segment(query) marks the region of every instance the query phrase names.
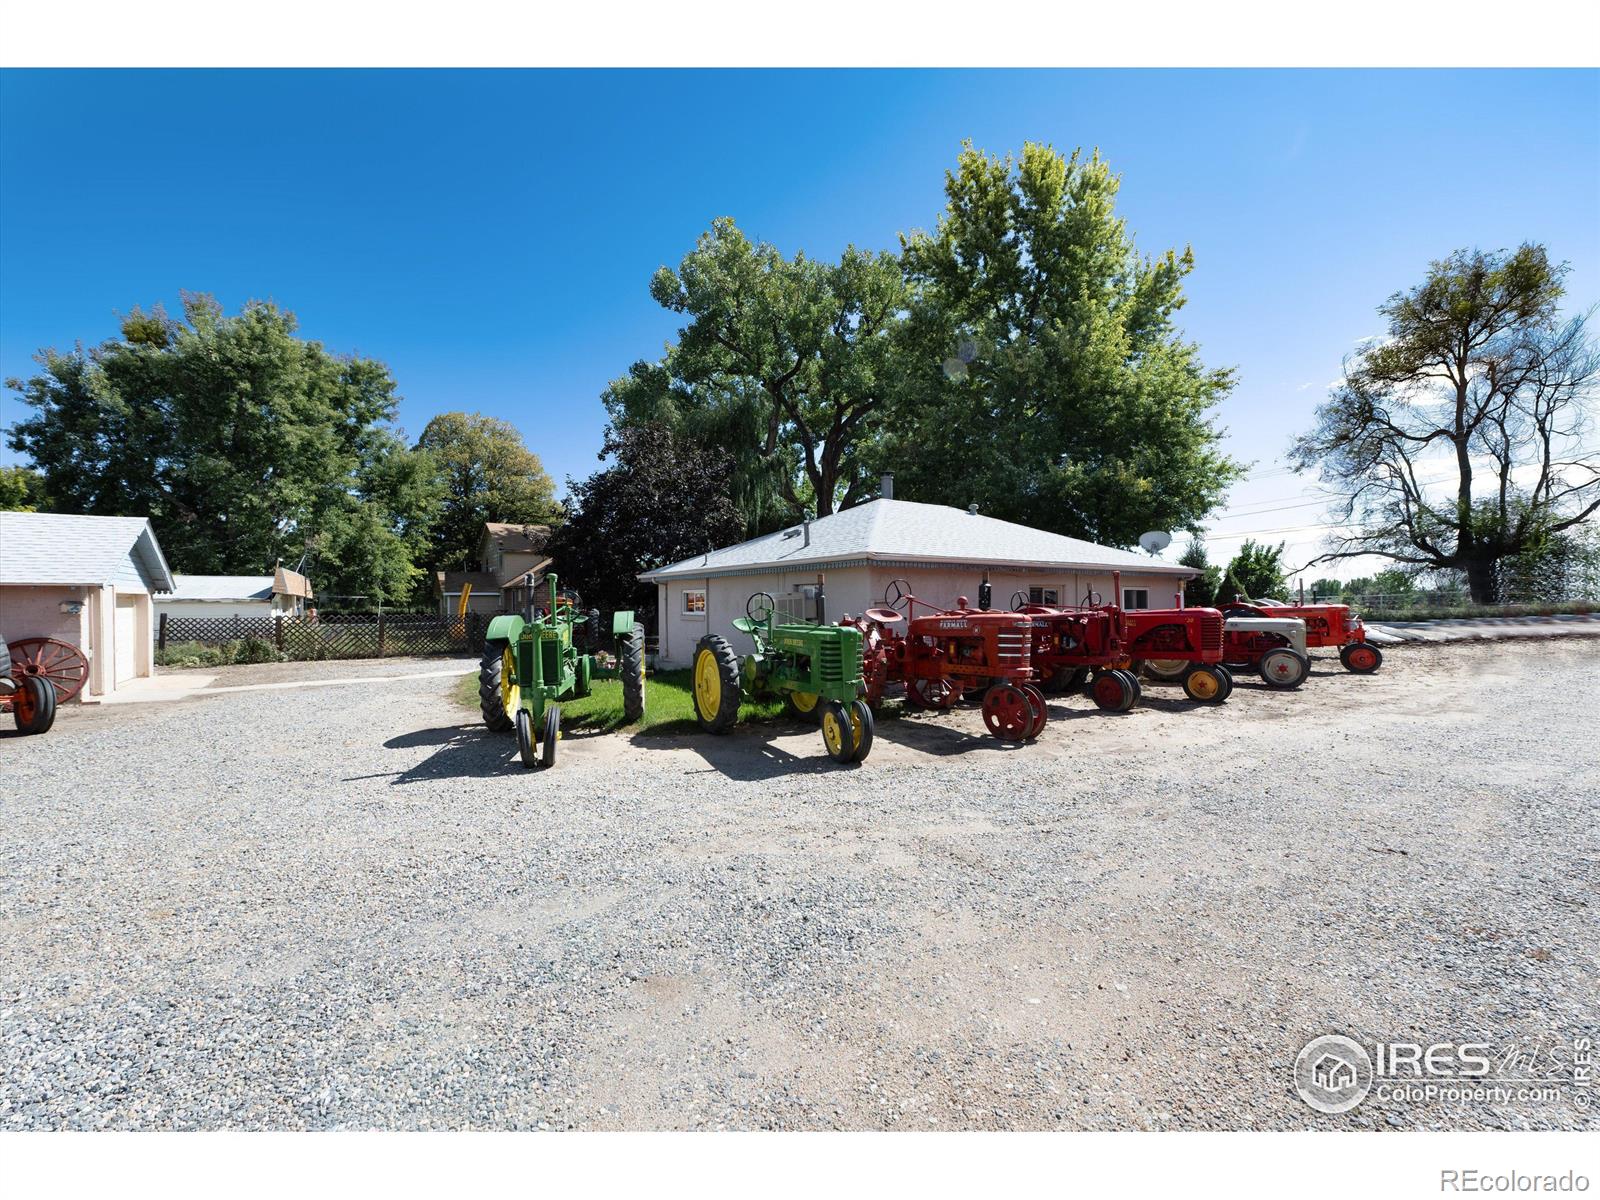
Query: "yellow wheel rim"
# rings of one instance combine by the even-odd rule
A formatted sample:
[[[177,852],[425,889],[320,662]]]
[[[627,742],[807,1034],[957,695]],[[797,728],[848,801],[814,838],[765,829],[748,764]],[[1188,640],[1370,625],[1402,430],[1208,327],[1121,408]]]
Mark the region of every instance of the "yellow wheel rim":
[[[822,722],[825,743],[830,752],[836,755],[843,751],[843,730],[835,712],[830,710],[823,715]]]
[[[1220,690],[1220,685],[1216,677],[1210,671],[1195,671],[1189,677],[1190,688],[1194,695],[1201,699],[1208,700],[1217,695]]]
[[[502,673],[500,689],[503,708],[507,714],[513,714],[520,705],[520,687],[517,682],[515,655],[513,648],[508,645],[503,652],[502,661]]]
[[[862,721],[856,708],[853,704],[850,709],[850,715],[852,731],[852,749],[860,749],[862,737]]]
[[[817,694],[798,692],[792,692],[791,699],[795,708],[804,713],[810,713],[816,708],[820,698]]]
[[[708,719],[714,719],[719,712],[721,699],[722,683],[715,655],[709,650],[701,650],[696,661],[694,683],[695,696],[701,715]]]

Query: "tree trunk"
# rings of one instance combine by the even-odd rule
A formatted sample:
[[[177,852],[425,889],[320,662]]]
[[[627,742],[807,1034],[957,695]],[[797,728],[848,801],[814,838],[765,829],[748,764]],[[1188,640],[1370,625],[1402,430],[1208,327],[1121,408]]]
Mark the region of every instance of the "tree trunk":
[[[1476,604],[1494,604],[1499,602],[1499,588],[1494,559],[1476,559],[1466,563],[1465,567],[1471,599]]]

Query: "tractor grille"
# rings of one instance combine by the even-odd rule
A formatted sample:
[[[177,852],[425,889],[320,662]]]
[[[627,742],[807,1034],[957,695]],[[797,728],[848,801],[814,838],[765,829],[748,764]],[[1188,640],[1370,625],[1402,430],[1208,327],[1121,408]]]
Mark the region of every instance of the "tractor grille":
[[[1020,668],[1028,666],[1031,661],[1032,632],[1030,627],[1023,626],[1013,630],[1000,630],[996,636],[997,657],[999,666]]]
[[[1202,614],[1200,626],[1200,648],[1204,651],[1222,652],[1224,643],[1224,622],[1220,613],[1213,611]]]
[[[828,639],[819,648],[816,664],[819,679],[826,684],[842,684],[845,679],[842,647],[839,639]]]

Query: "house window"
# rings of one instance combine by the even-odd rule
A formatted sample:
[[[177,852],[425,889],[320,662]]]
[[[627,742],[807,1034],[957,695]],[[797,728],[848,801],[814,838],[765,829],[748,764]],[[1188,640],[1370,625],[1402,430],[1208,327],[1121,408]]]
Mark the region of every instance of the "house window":
[[[808,605],[806,597],[799,592],[791,592],[776,598],[776,613],[783,621],[792,622],[805,619],[808,609],[814,612],[814,607]]]
[[[1030,604],[1045,605],[1058,605],[1058,590],[1054,588],[1049,588],[1038,586],[1031,586],[1028,592]]]
[[[1140,588],[1124,588],[1122,607],[1126,610],[1141,610],[1149,608],[1148,589]]]
[[[706,591],[702,589],[691,589],[683,591],[683,615],[703,615],[706,611]]]

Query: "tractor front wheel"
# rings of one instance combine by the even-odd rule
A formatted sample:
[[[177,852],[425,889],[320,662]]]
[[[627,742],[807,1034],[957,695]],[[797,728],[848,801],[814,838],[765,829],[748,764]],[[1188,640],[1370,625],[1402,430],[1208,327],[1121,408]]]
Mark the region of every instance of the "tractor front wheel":
[[[541,744],[540,765],[547,769],[554,766],[560,734],[560,714],[559,705],[549,704],[544,714]]]
[[[1229,680],[1218,667],[1202,665],[1195,667],[1186,674],[1183,680],[1183,687],[1186,695],[1190,700],[1201,703],[1218,704],[1223,702],[1230,690]]]
[[[716,635],[705,635],[699,641],[694,659],[693,682],[693,699],[696,718],[703,730],[714,733],[726,732],[736,721],[741,699],[740,667],[739,660],[725,639]]]
[[[645,674],[644,633],[642,628],[636,627],[621,639],[619,658],[623,696],[624,720],[629,723],[641,722],[645,713]]]
[[[520,687],[518,686],[514,651],[506,640],[494,640],[485,642],[485,649],[480,661],[479,682],[480,709],[486,727],[495,732],[505,732],[514,728],[514,715],[520,706]]]
[[[1261,658],[1258,669],[1262,678],[1269,686],[1279,689],[1297,689],[1308,677],[1310,660],[1292,648],[1279,647],[1268,651]]]
[[[858,700],[847,706],[837,701],[829,701],[819,704],[821,730],[826,750],[835,761],[842,763],[860,762],[870,751],[874,734],[874,722],[870,708],[864,701]]]
[[[990,687],[982,698],[982,712],[985,725],[994,736],[1006,741],[1021,741],[1026,738],[1034,720],[1033,710],[1026,693],[1012,684],[1000,683]]]
[[[57,701],[55,687],[42,676],[25,675],[16,680],[17,687],[11,698],[13,714],[18,732],[25,735],[42,734],[51,728],[57,712]]]
[[[1383,657],[1381,651],[1375,646],[1366,642],[1356,642],[1345,645],[1340,651],[1340,659],[1347,671],[1359,674],[1370,674],[1376,672],[1381,665]]]
[[[530,769],[535,768],[538,764],[533,728],[532,715],[527,709],[517,708],[515,718],[515,727],[520,758],[524,767]]]
[[[1031,684],[1022,684],[1021,689],[1028,700],[1033,713],[1033,718],[1027,733],[1027,740],[1035,740],[1043,731],[1048,721],[1048,713],[1044,696],[1040,689]]]

